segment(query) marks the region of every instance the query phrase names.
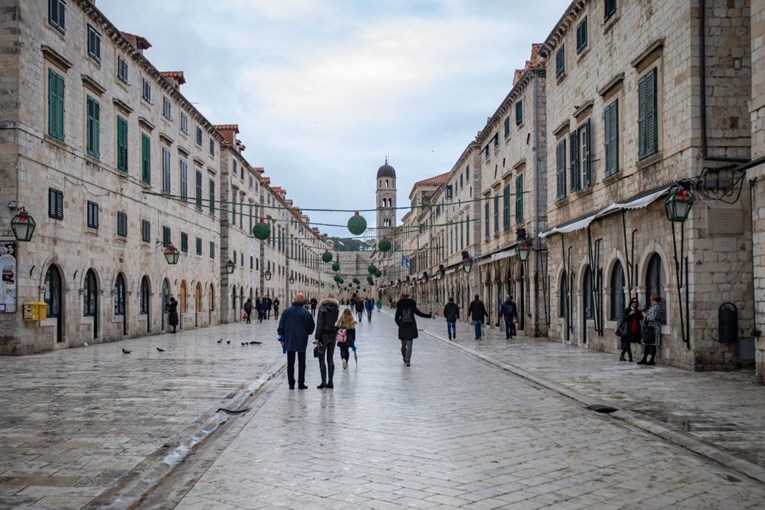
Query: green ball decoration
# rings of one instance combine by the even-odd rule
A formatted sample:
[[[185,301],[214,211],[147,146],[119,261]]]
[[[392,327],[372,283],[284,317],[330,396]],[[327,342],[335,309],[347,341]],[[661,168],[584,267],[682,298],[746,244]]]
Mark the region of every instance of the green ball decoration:
[[[327,251],[325,251],[322,255],[322,261],[326,263],[327,263],[331,262],[333,257],[331,252]]]
[[[376,278],[380,278],[382,276],[382,272],[378,269],[377,269],[374,274],[374,275]]]
[[[391,250],[392,246],[391,242],[386,239],[384,239],[379,242],[378,247],[382,252],[386,252]]]
[[[370,264],[368,267],[368,271],[371,275],[372,274],[376,273],[378,269],[377,268],[374,264]]]
[[[354,281],[352,282],[358,285],[361,282],[358,280],[359,279],[354,277],[352,281]]]
[[[366,219],[362,216],[361,216],[357,210],[354,215],[348,221],[347,225],[350,232],[355,235],[359,235],[363,233],[367,228],[367,224]]]
[[[369,276],[368,278],[367,276],[367,281],[370,285],[374,285],[374,282],[371,276]]]
[[[269,224],[261,220],[253,227],[252,232],[254,237],[260,240],[265,240],[270,237],[271,229]]]
[[[340,284],[344,283],[344,279],[341,277],[339,277],[339,283],[342,283]]]
[[[338,275],[335,275],[334,277],[334,281],[338,283],[341,283],[342,278]]]

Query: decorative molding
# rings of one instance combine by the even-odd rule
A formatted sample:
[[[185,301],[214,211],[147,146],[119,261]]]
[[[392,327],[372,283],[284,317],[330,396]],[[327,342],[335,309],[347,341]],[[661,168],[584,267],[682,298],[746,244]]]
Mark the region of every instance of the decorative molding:
[[[105,93],[107,89],[90,76],[86,74],[81,74],[82,84],[87,88],[96,94],[96,95],[101,96]]]
[[[121,100],[116,97],[112,99],[113,105],[127,115],[131,114],[134,110],[128,104]]]
[[[155,125],[150,122],[149,120],[142,116],[139,116],[138,119],[139,125],[142,126],[147,129],[147,130],[152,131],[155,129]]]
[[[597,92],[601,97],[605,97],[607,95],[614,89],[622,85],[625,76],[623,72],[611,78],[605,85],[600,88]]]
[[[73,67],[73,63],[71,62],[51,47],[43,44],[41,48],[44,58],[52,63],[66,72]]]
[[[553,135],[557,137],[563,132],[568,130],[570,126],[570,122],[568,119],[564,121],[553,131]]]
[[[653,42],[631,62],[632,67],[636,68],[641,73],[645,68],[661,56],[665,40],[664,38],[659,38]]]
[[[591,113],[593,108],[594,102],[593,100],[588,100],[581,105],[575,109],[574,114],[573,114],[577,121],[577,122],[581,122],[581,119]]]

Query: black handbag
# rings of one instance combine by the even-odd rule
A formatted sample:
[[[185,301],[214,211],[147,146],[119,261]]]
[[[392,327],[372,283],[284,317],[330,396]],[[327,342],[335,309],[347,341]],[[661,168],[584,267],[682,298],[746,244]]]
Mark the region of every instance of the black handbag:
[[[622,320],[618,325],[615,331],[615,335],[620,338],[624,337],[626,335],[627,331],[627,321]]]

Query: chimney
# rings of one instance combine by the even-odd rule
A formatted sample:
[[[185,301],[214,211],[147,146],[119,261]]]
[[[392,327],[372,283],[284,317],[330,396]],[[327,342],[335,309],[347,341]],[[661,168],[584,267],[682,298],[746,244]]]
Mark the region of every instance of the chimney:
[[[229,145],[236,147],[236,136],[239,132],[238,125],[236,124],[225,124],[223,125],[214,125],[215,129],[222,135],[226,143]]]
[[[180,90],[181,85],[185,84],[185,79],[183,71],[167,71],[159,73],[173,85],[176,90]]]

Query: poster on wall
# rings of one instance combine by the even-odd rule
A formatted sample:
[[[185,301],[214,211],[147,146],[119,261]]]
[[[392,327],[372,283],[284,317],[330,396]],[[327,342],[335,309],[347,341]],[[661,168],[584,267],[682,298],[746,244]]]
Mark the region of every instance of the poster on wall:
[[[16,287],[17,283],[16,248],[16,241],[0,241],[0,269],[1,273],[0,284],[0,313],[14,313],[16,310]]]

